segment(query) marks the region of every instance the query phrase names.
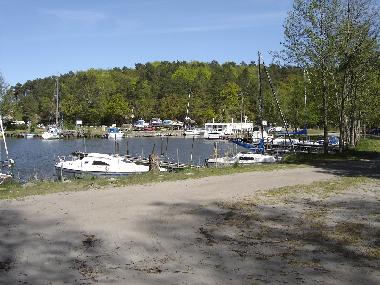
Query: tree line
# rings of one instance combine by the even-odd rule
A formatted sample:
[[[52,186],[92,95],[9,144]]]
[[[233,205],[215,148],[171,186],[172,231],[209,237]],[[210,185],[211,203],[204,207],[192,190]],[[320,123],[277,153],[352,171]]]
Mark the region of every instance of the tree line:
[[[114,68],[109,70],[93,69],[77,72],[71,72],[59,76],[59,93],[60,111],[66,124],[73,124],[76,119],[81,119],[86,125],[117,124],[127,123],[139,118],[149,119],[155,117],[184,120],[187,106],[189,101],[189,117],[197,123],[202,124],[213,119],[221,122],[234,120],[235,122],[246,116],[250,122],[256,122],[258,111],[258,87],[257,66],[254,62],[237,64],[232,62],[221,64],[215,61],[210,63],[194,62],[164,62],[136,64],[134,68]],[[47,124],[55,121],[55,87],[56,77],[52,76],[45,78],[32,80],[8,88],[1,100],[1,113],[15,119]],[[311,102],[305,112],[304,99],[302,70],[292,67],[285,67],[271,64],[268,68],[276,86],[290,124],[297,126],[307,123],[314,126],[320,123],[311,115],[313,107]],[[264,103],[264,120],[282,124],[267,83],[263,79]]]

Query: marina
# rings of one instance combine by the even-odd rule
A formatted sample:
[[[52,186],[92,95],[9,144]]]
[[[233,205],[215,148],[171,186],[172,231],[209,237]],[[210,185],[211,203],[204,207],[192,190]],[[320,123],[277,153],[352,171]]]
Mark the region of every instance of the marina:
[[[290,153],[321,153],[323,149],[322,142],[308,137],[306,129],[302,130],[302,134],[295,133],[295,137],[292,133],[284,134],[280,131],[267,133],[264,129],[262,140],[260,131],[256,131],[252,123],[213,123],[205,124],[205,135],[197,135],[203,129],[179,130],[156,129],[151,131],[136,131],[125,133],[119,128],[115,127],[107,128],[105,134],[97,138],[80,138],[76,135],[70,136],[63,136],[67,131],[60,135],[61,139],[20,136],[24,139],[7,137],[9,154],[16,162],[13,168],[14,179],[22,181],[41,180],[55,180],[60,177],[54,170],[54,166],[58,163],[60,157],[66,157],[74,152],[93,153],[99,153],[105,155],[119,155],[132,163],[149,167],[149,155],[156,154],[161,166],[169,171],[176,171],[188,167],[219,167],[237,164],[242,165],[280,161],[283,156]],[[337,152],[338,138],[331,135],[329,149],[330,153]],[[1,152],[2,157],[8,157],[4,148]],[[113,170],[116,174],[119,170]]]
[[[108,154],[115,154],[115,151],[122,155],[128,155],[137,159],[146,158],[152,153],[152,150],[164,160],[179,165],[184,164],[198,166],[203,166],[206,159],[210,157],[214,151],[214,141],[210,141],[199,138],[169,137],[143,137],[139,138],[130,138],[117,140],[105,139],[96,139],[44,140],[35,138],[31,139],[25,139],[7,138],[9,156],[13,158],[15,162],[14,169],[14,177],[23,181],[36,180],[49,180],[57,178],[55,174],[54,166],[58,161],[58,156],[66,156],[75,151],[87,152],[88,153],[92,152]],[[240,148],[226,141],[217,141],[218,151],[221,155],[228,152],[237,152]],[[1,157],[6,158],[5,148],[1,147]]]

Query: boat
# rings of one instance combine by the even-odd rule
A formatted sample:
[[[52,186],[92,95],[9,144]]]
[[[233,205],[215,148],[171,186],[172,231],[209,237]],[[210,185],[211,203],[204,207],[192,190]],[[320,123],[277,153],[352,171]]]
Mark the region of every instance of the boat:
[[[231,157],[226,156],[226,157],[215,158],[211,158],[206,160],[206,165],[209,166],[226,166],[238,164],[241,165],[245,165],[261,163],[273,163],[277,161],[276,157],[271,155],[264,154],[251,152],[240,152],[235,155]]]
[[[10,158],[9,159],[9,154],[6,142],[3,124],[2,120],[2,116],[0,116],[0,130],[2,137],[4,145],[4,147],[6,155],[6,160],[1,161],[0,183],[1,184],[12,179],[13,177],[13,172],[14,160]]]
[[[64,177],[79,177],[88,175],[91,176],[125,176],[133,174],[141,174],[149,171],[149,165],[138,164],[134,162],[126,157],[117,155],[112,155],[100,153],[85,153],[77,152],[67,157],[59,157],[59,161],[55,165],[55,169],[58,179],[62,179]],[[160,171],[166,171],[166,168],[160,168]]]
[[[216,139],[220,139],[224,137],[224,133],[220,131],[205,131],[204,136],[205,139],[211,139],[209,140]]]
[[[120,128],[114,127],[112,127],[108,129],[107,134],[107,138],[112,139],[119,139],[123,138],[124,134],[124,133]]]
[[[56,95],[55,93],[56,101],[56,112],[55,117],[56,115],[55,125],[49,126],[47,130],[42,134],[42,139],[47,140],[51,140],[60,139],[61,130],[60,129],[58,126],[59,126],[59,80],[57,76],[56,81]]]
[[[204,129],[204,138],[207,139],[217,139],[234,136],[239,135],[243,133],[248,133],[252,132],[254,127],[252,123],[244,122],[237,123],[232,120],[231,119],[231,123],[216,123],[215,124],[214,119],[212,123],[206,123]]]
[[[60,139],[60,133],[61,133],[60,129],[54,126],[49,126],[51,127],[48,127],[47,131],[46,131],[42,134],[42,138],[45,140],[49,140]]]
[[[30,139],[30,138],[34,138],[35,134],[30,133],[26,133],[25,136],[25,138]]]
[[[184,132],[184,136],[192,137],[199,136],[203,135],[204,134],[204,130],[202,129],[196,128],[192,128],[194,129],[186,129]]]
[[[260,130],[256,130],[258,131],[253,131],[252,134],[251,139],[252,137],[252,142],[253,144],[257,144],[259,143],[262,138],[266,143],[272,141],[273,139],[273,135],[269,135],[264,129],[262,133]]]
[[[144,130],[144,128],[149,126],[149,124],[144,121],[146,120],[141,119],[137,120],[133,125],[133,128],[136,130]]]

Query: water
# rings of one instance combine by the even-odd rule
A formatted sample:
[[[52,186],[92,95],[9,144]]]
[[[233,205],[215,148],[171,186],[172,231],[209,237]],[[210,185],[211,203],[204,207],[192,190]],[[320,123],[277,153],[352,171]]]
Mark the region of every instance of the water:
[[[14,170],[15,176],[21,180],[42,179],[55,179],[54,165],[57,160],[57,156],[68,155],[75,151],[80,151],[106,153],[111,154],[115,153],[115,141],[106,139],[86,139],[58,140],[26,139],[7,139],[7,143],[10,156],[16,162]],[[153,138],[131,138],[118,140],[119,148],[119,153],[123,155],[126,153],[128,143],[129,154],[135,156],[142,156],[147,157],[151,153],[154,146],[156,154],[164,154],[166,159],[177,163],[177,148],[178,150],[178,159],[179,163],[191,163],[195,165],[204,165],[205,159],[210,157],[214,150],[214,144],[217,143],[218,151],[219,155],[228,152],[235,152],[242,149],[233,144],[226,141],[210,141],[199,138],[157,137]],[[1,160],[6,158],[3,145],[1,143]],[[191,161],[191,152],[193,160]]]

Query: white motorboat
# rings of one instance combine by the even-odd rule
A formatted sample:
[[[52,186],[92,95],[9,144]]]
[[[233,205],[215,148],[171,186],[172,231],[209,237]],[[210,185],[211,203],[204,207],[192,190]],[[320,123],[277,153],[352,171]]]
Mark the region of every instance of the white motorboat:
[[[59,157],[60,161],[55,164],[55,168],[57,176],[60,180],[64,176],[70,176],[79,177],[84,175],[97,176],[124,176],[132,174],[138,174],[150,171],[148,165],[140,165],[122,156],[116,155],[111,155],[99,153],[80,153],[78,154],[67,157]],[[163,168],[160,168],[160,171],[167,171]]]
[[[184,131],[184,135],[187,136],[192,137],[196,136],[200,136],[204,134],[204,130],[202,129],[195,128],[193,129],[188,129]]]
[[[34,138],[35,134],[30,133],[26,133],[25,136],[25,138],[30,139],[30,138]]]
[[[204,138],[207,139],[220,139],[225,135],[222,132],[218,131],[212,131],[210,132],[205,132],[204,134]]]
[[[280,146],[289,146],[297,144],[299,144],[299,140],[297,139],[291,138],[291,139],[281,136],[283,137],[278,137],[272,140],[271,142],[273,145]]]
[[[61,133],[59,128],[52,126],[53,127],[49,127],[48,130],[43,133],[42,136],[43,139],[46,140],[60,139],[60,133]]]
[[[123,138],[124,134],[124,133],[120,128],[114,127],[112,127],[108,129],[107,136],[110,139],[119,139]]]
[[[277,160],[274,156],[270,155],[250,152],[240,152],[235,155],[231,157],[210,158],[206,162],[207,166],[225,166],[237,164],[245,165],[249,164],[266,163],[273,163],[277,161]]]

